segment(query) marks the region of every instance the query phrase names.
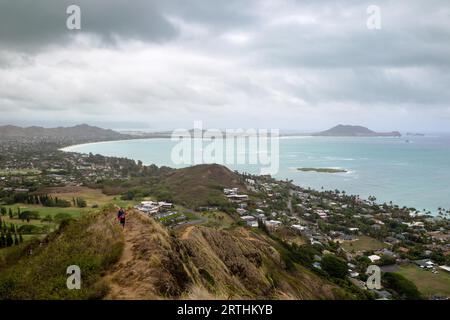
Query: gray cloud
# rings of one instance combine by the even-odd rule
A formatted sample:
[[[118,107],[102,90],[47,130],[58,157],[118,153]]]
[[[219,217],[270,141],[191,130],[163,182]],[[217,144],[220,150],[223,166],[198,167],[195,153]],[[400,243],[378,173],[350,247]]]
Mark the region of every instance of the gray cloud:
[[[450,58],[450,9],[446,0],[397,2],[390,0],[378,1],[382,14],[382,30],[367,30],[366,25],[368,3],[355,0],[327,1],[262,1],[140,0],[130,2],[118,0],[22,0],[10,1],[0,0],[0,112],[2,121],[40,122],[70,119],[74,122],[117,123],[118,118],[135,125],[137,120],[153,127],[191,126],[193,120],[199,119],[217,127],[256,126],[301,129],[320,129],[336,123],[351,122],[370,125],[377,129],[411,129],[419,126],[426,130],[448,130],[450,117]],[[66,8],[70,4],[79,4],[82,10],[82,31],[72,32],[65,28]]]
[[[158,11],[154,5],[155,1],[137,0],[132,2],[121,0],[98,0],[94,1],[86,0],[17,0],[13,1],[1,0],[0,5],[0,48],[6,49],[11,46],[21,49],[41,49],[52,44],[67,43],[77,31],[69,31],[66,27],[67,14],[66,10],[69,5],[77,5],[81,8],[82,20],[82,32],[98,35],[107,44],[114,44],[117,37],[141,39],[148,41],[165,41],[176,36],[176,30]]]

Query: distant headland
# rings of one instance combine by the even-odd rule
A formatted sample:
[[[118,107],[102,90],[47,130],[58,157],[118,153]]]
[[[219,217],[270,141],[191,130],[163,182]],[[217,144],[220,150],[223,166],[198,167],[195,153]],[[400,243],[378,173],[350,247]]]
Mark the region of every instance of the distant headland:
[[[362,126],[348,125],[344,125],[340,124],[328,130],[312,134],[315,136],[323,136],[346,137],[401,137],[401,133],[397,131],[387,132],[376,132]]]

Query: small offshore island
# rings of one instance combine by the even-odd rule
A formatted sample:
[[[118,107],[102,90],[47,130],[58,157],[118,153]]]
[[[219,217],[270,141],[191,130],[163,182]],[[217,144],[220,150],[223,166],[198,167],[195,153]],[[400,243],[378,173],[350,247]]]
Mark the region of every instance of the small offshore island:
[[[298,171],[306,172],[310,172],[327,173],[347,173],[348,171],[344,169],[328,168],[313,168],[307,167],[305,168],[297,168]]]

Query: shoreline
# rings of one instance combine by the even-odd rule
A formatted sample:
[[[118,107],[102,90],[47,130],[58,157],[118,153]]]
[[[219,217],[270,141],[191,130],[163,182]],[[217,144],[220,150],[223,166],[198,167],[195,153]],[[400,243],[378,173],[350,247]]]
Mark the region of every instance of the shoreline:
[[[155,140],[160,139],[170,139],[170,137],[164,138],[166,137],[157,137],[151,138],[148,137],[144,138],[129,139],[117,140],[110,140],[93,142],[89,142],[78,144],[67,146],[66,147],[58,148],[58,150],[63,152],[67,152],[82,153],[77,151],[73,151],[72,148],[80,147],[85,146],[98,144],[117,143],[133,141]]]
[[[170,141],[171,137],[146,137],[144,138],[128,139],[104,141],[88,142],[59,148],[58,150],[63,152],[83,154],[87,154],[90,152],[83,152],[75,150],[77,147],[81,147],[99,144],[99,145],[109,143],[124,143],[135,140],[142,141],[163,140]],[[324,173],[315,171],[305,171],[301,170],[297,167],[293,167],[289,169],[293,172],[309,174],[307,173],[314,173],[326,175],[329,174],[332,176],[337,175],[342,175],[346,176],[355,172],[352,170],[345,169],[345,172],[327,173],[329,172]],[[380,204],[384,202],[388,203],[391,201],[401,206],[422,207],[419,205],[410,205],[412,204],[404,205],[407,201],[395,200],[391,198],[393,200],[385,200],[381,202],[375,201]],[[302,188],[308,189],[309,188],[321,192],[320,188],[307,185],[297,181],[296,185]],[[192,165],[187,165],[179,167],[172,164],[169,165],[165,164],[160,164],[157,166],[166,166],[174,169],[178,169],[191,166]],[[433,216],[437,216],[437,208],[433,209],[430,207],[424,211],[430,211]],[[300,139],[307,138],[307,136],[293,137],[295,136],[288,136],[287,139]],[[275,176],[274,179],[292,179],[292,177],[287,177]],[[154,161],[152,162],[144,162],[144,165],[148,166],[154,164],[156,165]],[[143,159],[136,158],[132,158],[128,156],[123,156],[136,161]],[[353,192],[349,191],[348,194],[352,194],[357,195],[359,192],[354,190]],[[363,197],[360,199],[368,200],[369,195]],[[231,168],[225,164],[221,164],[234,171],[235,169]],[[112,155],[102,155],[106,157],[115,157]],[[349,189],[342,188],[342,191],[346,191]],[[313,136],[309,136],[312,138],[317,138]],[[385,139],[388,137],[383,137],[381,138]],[[324,138],[330,138],[329,136]],[[389,136],[388,139],[392,139]]]

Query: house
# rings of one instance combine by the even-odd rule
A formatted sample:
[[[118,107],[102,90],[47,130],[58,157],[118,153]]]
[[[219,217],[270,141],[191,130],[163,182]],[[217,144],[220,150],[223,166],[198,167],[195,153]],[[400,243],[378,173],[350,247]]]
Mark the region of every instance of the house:
[[[276,229],[274,228],[278,228],[282,223],[281,221],[274,220],[270,220],[265,222],[266,227]]]
[[[241,208],[237,208],[236,211],[239,215],[242,215],[246,213],[248,211],[245,209]]]
[[[247,226],[255,228],[258,228],[259,226],[259,225],[258,221],[254,220],[252,221],[247,221]]]
[[[386,243],[393,245],[399,244],[401,241],[393,237],[386,237],[385,240]]]
[[[231,194],[227,195],[227,197],[231,202],[238,203],[249,200],[248,199],[248,195]]]
[[[299,231],[300,231],[300,232],[305,230],[306,228],[305,226],[297,225],[295,224],[291,226],[294,230]]]
[[[393,257],[397,257],[397,255],[393,252],[392,251],[385,248],[380,250],[379,250],[375,253],[388,256]]]
[[[403,222],[404,225],[406,225],[411,228],[422,228],[424,227],[424,223],[419,221],[420,222],[414,222],[410,223],[406,222]]]
[[[246,181],[248,184],[253,185],[255,184],[255,180],[247,178]]]
[[[368,257],[371,261],[372,263],[377,261],[381,259],[381,257],[377,255],[372,255]]]
[[[266,218],[265,214],[261,214],[263,213],[256,215],[257,218],[262,220],[263,221],[267,220],[266,219]]]
[[[224,188],[223,190],[224,194],[228,195],[237,194],[238,192],[238,188]]]
[[[327,211],[321,210],[317,210],[316,213],[321,219],[326,219],[328,216],[326,212]]]
[[[416,260],[412,262],[421,268],[426,269],[432,269],[434,267],[434,263],[430,260],[428,259],[422,259],[420,260]]]
[[[439,268],[447,272],[450,272],[450,266],[444,265],[440,266],[439,267]]]
[[[136,208],[136,209],[148,214],[152,215],[157,214],[160,210],[161,206],[156,202],[150,201],[142,201],[140,205],[134,207]]]
[[[162,202],[158,202],[158,204],[161,208],[165,209],[169,209],[173,208],[173,204],[168,202],[160,201]]]

